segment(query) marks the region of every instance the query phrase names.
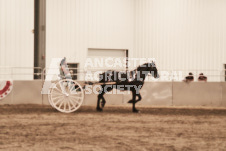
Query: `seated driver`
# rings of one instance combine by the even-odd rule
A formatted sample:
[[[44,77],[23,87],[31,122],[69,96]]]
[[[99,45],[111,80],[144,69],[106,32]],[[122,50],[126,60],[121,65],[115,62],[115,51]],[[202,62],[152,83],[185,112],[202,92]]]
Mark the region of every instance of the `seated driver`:
[[[60,69],[59,67],[60,72],[60,76],[63,78],[67,79],[71,79],[72,81],[72,78],[70,72],[70,71],[66,62],[66,57],[65,57],[61,60],[60,65]],[[79,85],[75,85],[75,83],[74,82],[70,82],[68,83],[73,85],[73,89],[71,90],[70,88],[70,90],[74,92],[71,93],[76,92],[76,91],[73,91],[76,90],[76,88],[78,92],[79,91],[82,91],[80,90],[82,89],[77,89],[79,87]],[[67,83],[66,86],[68,86]]]
[[[66,62],[66,57],[65,57],[61,60],[60,65],[60,69],[59,67],[60,72],[60,76],[65,78],[68,79],[72,79],[68,66]]]

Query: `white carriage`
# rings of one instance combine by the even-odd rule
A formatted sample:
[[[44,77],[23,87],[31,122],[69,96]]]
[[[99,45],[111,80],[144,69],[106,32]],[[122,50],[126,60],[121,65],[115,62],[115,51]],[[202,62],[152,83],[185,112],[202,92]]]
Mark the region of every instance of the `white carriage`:
[[[70,113],[75,111],[78,110],[83,103],[85,95],[85,91],[86,85],[91,85],[89,84],[95,85],[99,85],[106,84],[104,85],[113,84],[116,82],[109,82],[105,83],[93,82],[95,83],[89,82],[79,82],[71,79],[67,79],[67,78],[61,75],[59,75],[57,80],[53,81],[52,82],[52,83],[48,90],[48,100],[51,106],[61,112],[66,113]],[[44,75],[46,74],[44,73],[43,73]]]

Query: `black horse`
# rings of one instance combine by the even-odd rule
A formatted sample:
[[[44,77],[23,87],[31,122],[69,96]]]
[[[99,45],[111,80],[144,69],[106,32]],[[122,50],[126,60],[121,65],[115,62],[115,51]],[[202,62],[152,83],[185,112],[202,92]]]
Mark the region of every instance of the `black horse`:
[[[99,75],[100,79],[99,82],[105,84],[101,85],[101,89],[99,92],[97,103],[97,108],[96,106],[97,111],[102,111],[102,109],[105,105],[106,102],[103,95],[107,92],[111,91],[114,88],[125,91],[125,90],[130,91],[132,91],[132,100],[128,101],[128,103],[133,103],[132,111],[134,112],[138,112],[140,111],[135,108],[135,104],[142,99],[141,95],[140,94],[140,90],[143,86],[144,82],[145,79],[148,74],[153,74],[151,75],[155,78],[157,78],[159,77],[157,68],[156,67],[154,62],[150,63],[146,63],[142,65],[141,65],[136,69],[132,71],[128,72],[108,71],[105,72]],[[108,84],[109,82],[113,82],[115,84]],[[138,99],[136,101],[136,98],[138,95]],[[101,108],[100,105],[100,100],[101,102]]]

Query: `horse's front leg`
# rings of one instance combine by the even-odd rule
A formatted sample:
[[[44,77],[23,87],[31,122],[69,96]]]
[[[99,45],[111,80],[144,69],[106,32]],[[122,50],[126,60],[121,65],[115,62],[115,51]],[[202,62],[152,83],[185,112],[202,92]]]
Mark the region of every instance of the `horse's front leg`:
[[[136,103],[142,99],[141,95],[139,94],[141,93],[137,94],[133,95],[133,96],[132,100],[129,100],[128,103],[133,103],[135,100],[135,104]],[[138,99],[136,101],[136,96],[138,96]]]
[[[132,99],[127,102],[128,103],[134,103],[136,100],[136,92],[132,91]]]
[[[139,94],[141,93],[135,95],[138,96],[138,100],[136,100],[136,103],[142,99],[141,95]]]
[[[132,97],[133,95],[132,100],[131,100],[127,103],[133,103],[132,111],[135,113],[139,113],[139,110],[136,109],[135,104],[137,103],[136,99],[137,93],[136,95],[136,91],[132,91]],[[139,97],[139,96],[138,95],[138,97]],[[141,99],[141,96],[140,97]]]
[[[135,104],[142,99],[141,94],[140,96],[140,92],[139,94],[135,94],[135,99],[137,95],[138,96],[138,100],[135,100],[134,98],[133,105],[133,112],[135,113],[139,113],[140,111],[136,109]]]
[[[137,97],[136,91],[133,91],[133,104],[132,111],[135,113],[139,113],[139,110],[136,109],[135,105],[139,100],[140,99],[141,99],[140,93],[138,97],[140,98],[137,100],[136,99],[136,95]]]

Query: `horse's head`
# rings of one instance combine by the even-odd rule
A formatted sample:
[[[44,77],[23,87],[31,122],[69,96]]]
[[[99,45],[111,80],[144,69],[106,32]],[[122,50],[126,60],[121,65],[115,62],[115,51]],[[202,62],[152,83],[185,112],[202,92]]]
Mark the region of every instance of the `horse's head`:
[[[155,78],[159,78],[159,76],[157,68],[154,62],[150,62],[152,63],[146,63],[142,65],[140,65],[137,69],[137,73],[138,71],[137,75],[138,73],[140,78],[141,77],[143,80],[149,73]]]
[[[147,63],[148,72],[149,70],[150,72],[154,78],[159,78],[159,76],[157,68],[155,62],[152,61],[151,63]]]

